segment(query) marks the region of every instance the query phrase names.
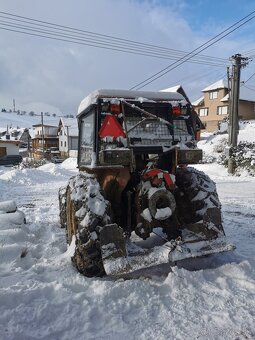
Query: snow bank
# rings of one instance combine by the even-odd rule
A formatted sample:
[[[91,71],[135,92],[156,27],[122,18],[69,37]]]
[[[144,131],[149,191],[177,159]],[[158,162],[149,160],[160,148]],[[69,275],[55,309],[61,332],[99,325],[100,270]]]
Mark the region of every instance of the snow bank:
[[[240,121],[239,126],[240,130],[238,136],[238,146],[233,149],[234,155],[236,162],[236,175],[240,176],[243,175],[250,175],[255,176],[255,121]],[[203,150],[203,163],[212,163],[217,162],[222,165],[227,166],[227,158],[225,149],[228,145],[228,136],[227,132],[228,126],[226,122],[221,124],[220,132],[216,133],[203,133],[201,139],[198,143],[198,147]]]
[[[0,213],[6,213],[15,212],[17,208],[17,206],[15,202],[16,201],[10,200],[8,201],[6,201],[0,202]]]

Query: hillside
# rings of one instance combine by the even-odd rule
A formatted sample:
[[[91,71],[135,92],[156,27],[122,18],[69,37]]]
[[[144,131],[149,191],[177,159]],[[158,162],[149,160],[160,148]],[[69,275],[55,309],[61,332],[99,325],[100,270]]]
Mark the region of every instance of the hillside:
[[[18,114],[15,112],[0,112],[0,129],[6,129],[7,125],[9,127],[17,128],[15,127],[24,128],[32,128],[32,125],[41,123],[41,115],[39,114],[31,116],[29,113],[23,114]],[[59,116],[54,117],[50,116],[44,116],[44,121],[48,123],[49,124],[58,125],[59,120]]]

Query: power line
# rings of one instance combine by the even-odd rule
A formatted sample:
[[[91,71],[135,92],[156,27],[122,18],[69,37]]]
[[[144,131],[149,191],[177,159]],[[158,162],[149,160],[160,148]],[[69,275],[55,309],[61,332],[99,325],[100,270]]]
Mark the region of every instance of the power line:
[[[127,44],[132,44],[145,47],[150,48],[167,51],[173,53],[179,54],[188,53],[183,51],[168,48],[156,45],[149,44],[136,41],[116,37],[109,35],[102,34],[89,31],[70,27],[39,20],[34,19],[0,11],[4,15],[0,15],[0,17],[10,20],[13,20],[38,26],[49,28],[56,30],[59,30],[67,32],[74,32],[83,36],[86,35],[94,37],[101,39],[121,42]],[[210,59],[221,61],[225,62],[227,60],[222,58],[202,55],[200,56],[209,60]]]
[[[246,19],[255,13],[255,11],[254,11],[249,14],[238,21],[217,35],[198,47],[192,51],[188,53],[177,61],[169,65],[163,69],[149,77],[143,81],[132,87],[131,90],[137,88],[138,90],[151,83],[166,74],[184,63],[206,49],[225,37],[251,20],[255,17],[255,16],[250,17],[252,18]],[[238,25],[241,21],[242,23]],[[248,19],[245,21],[243,20]],[[223,33],[228,32],[225,34]],[[239,26],[235,27],[237,25]]]
[[[179,58],[177,57],[172,57],[162,56],[154,54],[145,53],[137,51],[132,51],[130,50],[112,47],[109,47],[81,41],[75,40],[73,40],[69,38],[60,38],[43,34],[27,32],[22,31],[15,29],[0,27],[1,30],[4,30],[23,34],[33,36],[39,37],[60,41],[72,43],[80,45],[84,45],[109,50],[127,53],[132,54],[158,58],[162,59],[175,60]],[[214,63],[210,63],[197,60],[192,60],[191,63],[199,64],[204,65],[221,67],[225,67],[225,64]]]
[[[250,49],[252,50],[245,51],[241,53],[244,54],[250,57],[252,57],[250,55],[255,52],[255,49]]]
[[[179,58],[178,56],[172,56],[169,54],[145,51],[141,49],[110,44],[106,42],[100,42],[91,39],[77,38],[74,36],[69,34],[55,33],[51,31],[47,30],[41,30],[33,28],[28,28],[23,26],[12,24],[7,24],[0,21],[0,25],[4,26],[0,28],[0,29],[4,29],[10,31],[26,34],[42,37],[49,38],[55,38],[55,40],[65,41],[74,43],[79,44],[102,48],[123,52],[134,54],[139,54],[141,55],[165,59],[175,60]],[[209,61],[205,61],[197,59],[191,62],[208,65],[215,66],[224,66],[225,64],[217,62]],[[6,28],[10,26],[12,28]],[[25,31],[19,31],[21,30],[27,30]]]
[[[252,91],[255,91],[255,88],[249,87],[251,86],[247,86],[243,84],[241,86],[246,88]]]
[[[214,74],[214,78],[218,79],[222,79],[226,74],[226,72],[223,73],[222,70],[215,71],[215,69],[211,69],[210,67],[210,70],[205,72],[199,72],[199,75],[198,72],[190,74],[188,76],[177,79],[176,78],[173,85],[169,84],[168,83],[168,88],[171,88],[172,86],[176,86],[176,84],[181,84],[185,87],[185,83],[196,82],[201,79],[203,79],[213,74]]]
[[[245,84],[255,75],[255,71],[254,73],[242,84]]]
[[[68,42],[111,50],[159,58],[163,59],[178,60],[181,55],[185,55],[187,52],[162,47],[154,45],[137,42],[130,40],[105,35],[64,26],[33,19],[19,16],[0,11],[4,15],[0,15],[0,17],[11,21],[2,20],[0,23],[0,29],[9,31],[19,33],[51,39]],[[225,66],[226,59],[220,58],[216,58],[208,56],[201,56],[190,62],[214,66]],[[18,22],[29,23],[29,26],[17,23]],[[15,19],[15,23],[11,22]]]

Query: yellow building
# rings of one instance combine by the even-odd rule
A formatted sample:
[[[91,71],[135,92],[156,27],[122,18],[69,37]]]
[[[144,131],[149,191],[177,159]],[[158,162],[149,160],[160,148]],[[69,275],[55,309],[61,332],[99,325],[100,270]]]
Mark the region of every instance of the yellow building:
[[[212,132],[217,130],[220,122],[226,117],[229,112],[229,93],[227,81],[222,79],[210,85],[202,90],[203,96],[198,99],[192,103],[193,107],[198,114],[205,127],[207,132]],[[245,86],[241,86],[240,90],[239,107],[239,118],[246,120],[255,119],[255,91],[249,91]]]

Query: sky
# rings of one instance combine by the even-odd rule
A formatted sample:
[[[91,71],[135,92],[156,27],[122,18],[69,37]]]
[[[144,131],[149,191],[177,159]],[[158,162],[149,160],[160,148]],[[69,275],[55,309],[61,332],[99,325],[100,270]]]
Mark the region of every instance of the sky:
[[[53,110],[60,111],[66,114],[76,114],[80,101],[93,90],[101,88],[129,89],[171,64],[173,60],[121,52],[22,34],[0,29],[0,108],[12,108],[14,98],[17,109],[28,108],[39,103],[44,103]],[[188,52],[193,50],[250,13],[255,10],[254,0],[235,1],[181,0],[59,0],[36,1],[32,0],[0,0],[0,11],[25,17],[97,33]],[[228,58],[237,52],[246,56],[255,54],[255,43],[254,38],[255,18],[206,50],[202,54],[227,60],[219,66],[189,63],[185,63],[141,89],[155,91],[181,84],[192,101],[199,98],[204,87],[226,76]],[[254,72],[254,61],[251,61],[246,68],[242,70],[242,81],[248,79]],[[255,89],[255,77],[249,80],[246,85]],[[8,28],[1,24],[6,18],[0,12],[0,28]],[[44,110],[43,104],[39,104],[39,109]]]

